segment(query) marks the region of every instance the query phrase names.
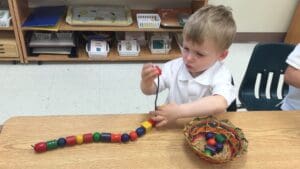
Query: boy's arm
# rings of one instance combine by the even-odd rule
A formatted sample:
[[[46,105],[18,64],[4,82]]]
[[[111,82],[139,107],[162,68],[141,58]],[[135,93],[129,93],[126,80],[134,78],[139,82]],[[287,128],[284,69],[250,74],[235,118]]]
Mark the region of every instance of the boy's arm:
[[[293,86],[297,88],[300,88],[300,69],[297,69],[291,66],[288,66],[285,72],[285,76],[284,79],[286,83]]]
[[[140,87],[142,91],[145,95],[150,95],[155,94],[156,90],[156,86],[154,82],[150,83],[151,84],[146,83],[142,80],[141,79]]]
[[[179,114],[179,118],[193,117],[198,116],[210,115],[218,113],[222,113],[226,111],[227,107],[228,107],[226,99],[223,96],[219,95],[212,95],[214,96],[209,96],[201,98],[193,102],[183,104],[179,105],[181,111],[183,111]]]

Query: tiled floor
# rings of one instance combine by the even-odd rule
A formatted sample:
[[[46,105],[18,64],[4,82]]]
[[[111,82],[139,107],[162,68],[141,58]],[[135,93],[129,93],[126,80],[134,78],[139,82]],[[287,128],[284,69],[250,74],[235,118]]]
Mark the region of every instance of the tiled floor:
[[[142,63],[114,63],[84,64],[54,64],[44,63],[43,65],[31,64],[26,65],[20,64],[16,65],[10,64],[0,64],[0,125],[12,116],[29,115],[50,115],[73,114],[104,114],[127,113],[145,113],[153,109],[154,103],[154,96],[144,96],[139,89],[140,75],[140,71],[142,67]],[[230,49],[230,55],[225,62],[232,73],[238,88],[252,51],[255,44],[234,44]],[[163,103],[167,93],[163,92],[159,97],[159,103]]]

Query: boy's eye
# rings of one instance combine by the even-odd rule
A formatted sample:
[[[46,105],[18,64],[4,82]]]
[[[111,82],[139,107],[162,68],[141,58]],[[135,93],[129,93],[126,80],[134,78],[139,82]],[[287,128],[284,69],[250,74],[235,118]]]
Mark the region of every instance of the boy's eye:
[[[199,52],[196,53],[197,57],[203,57],[206,56],[201,53],[197,53]]]
[[[188,51],[190,50],[186,47],[182,48],[186,51]]]

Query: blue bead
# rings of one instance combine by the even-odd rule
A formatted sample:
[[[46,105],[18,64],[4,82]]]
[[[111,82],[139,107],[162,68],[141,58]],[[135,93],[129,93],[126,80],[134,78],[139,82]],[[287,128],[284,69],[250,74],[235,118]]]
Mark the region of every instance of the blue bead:
[[[130,138],[129,134],[125,133],[123,135],[122,133],[121,140],[124,144],[125,143],[129,141],[130,139]]]
[[[57,141],[57,145],[60,147],[64,147],[66,144],[66,139],[64,138],[59,138]]]
[[[205,134],[206,140],[207,140],[214,137],[216,135],[214,134],[215,133],[209,132]]]
[[[137,127],[136,132],[138,136],[139,137],[143,136],[145,134],[146,130],[145,128],[141,126],[141,127],[138,128]]]
[[[100,140],[104,142],[111,142],[111,133],[101,133],[101,139]]]
[[[216,152],[221,152],[223,149],[223,144],[221,143],[217,143],[216,146]]]
[[[216,154],[216,148],[214,146],[206,145],[205,144],[205,148],[206,150],[210,150],[212,153],[212,155]]]

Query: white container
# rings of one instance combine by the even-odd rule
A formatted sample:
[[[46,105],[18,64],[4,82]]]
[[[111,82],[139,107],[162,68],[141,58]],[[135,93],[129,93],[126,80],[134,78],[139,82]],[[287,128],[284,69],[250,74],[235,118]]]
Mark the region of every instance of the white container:
[[[149,43],[149,47],[152,54],[168,54],[171,49],[171,44],[172,40],[169,35],[169,33],[154,33],[151,37]]]
[[[120,56],[138,56],[140,51],[140,47],[136,40],[123,40],[118,43],[118,51]]]
[[[125,40],[137,40],[138,44],[141,46],[146,46],[147,44],[145,33],[146,32],[125,32]]]
[[[105,41],[91,40],[90,42],[86,44],[86,50],[89,56],[89,57],[94,58],[103,57],[107,57],[108,54],[110,49],[109,50],[109,46],[107,42]]]
[[[141,28],[159,28],[160,26],[160,24],[161,20],[159,15],[158,14],[146,13],[138,13],[136,16],[138,24],[138,27]]]
[[[9,14],[8,10],[0,10],[0,27],[9,27],[10,26],[10,22],[11,18]]]

